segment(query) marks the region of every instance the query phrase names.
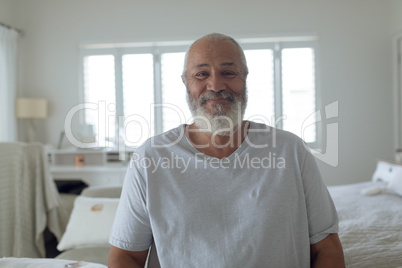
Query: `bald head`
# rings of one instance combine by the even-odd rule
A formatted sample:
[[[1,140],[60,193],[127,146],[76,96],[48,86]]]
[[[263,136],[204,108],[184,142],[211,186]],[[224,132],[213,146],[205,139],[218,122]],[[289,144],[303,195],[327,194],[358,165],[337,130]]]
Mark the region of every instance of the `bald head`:
[[[183,81],[187,80],[186,74],[187,76],[187,69],[189,58],[191,55],[192,50],[202,43],[204,44],[207,43],[212,46],[218,42],[228,41],[235,45],[238,51],[238,55],[240,58],[241,62],[243,66],[243,72],[244,78],[246,78],[248,74],[248,69],[246,59],[243,50],[237,41],[231,37],[223,34],[217,33],[211,33],[198,39],[191,44],[186,53],[184,63],[182,75]]]

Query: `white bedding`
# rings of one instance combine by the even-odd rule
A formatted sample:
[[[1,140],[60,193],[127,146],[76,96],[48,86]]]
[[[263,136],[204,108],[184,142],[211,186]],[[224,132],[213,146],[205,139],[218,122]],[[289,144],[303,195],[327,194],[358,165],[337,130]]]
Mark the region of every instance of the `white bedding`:
[[[106,268],[107,266],[100,264],[93,263],[87,262],[80,262],[69,260],[56,259],[34,258],[0,258],[0,268],[30,268],[65,268],[67,265],[72,264],[68,267],[72,267],[76,268],[80,267],[87,268]]]
[[[47,164],[47,157],[43,145],[36,143],[27,144],[23,143],[4,143],[0,142],[0,209],[1,213],[0,222],[0,257],[8,256],[19,257],[45,257],[44,232],[47,226],[57,239],[60,239],[65,229],[68,219],[67,213],[61,205],[56,186],[48,171]]]
[[[352,268],[360,267],[369,268],[402,267],[402,197],[389,191],[386,191],[380,194],[371,196],[363,195],[360,191],[383,183],[366,182],[354,184],[328,187],[333,199],[339,215],[339,235],[344,249],[346,266]]]

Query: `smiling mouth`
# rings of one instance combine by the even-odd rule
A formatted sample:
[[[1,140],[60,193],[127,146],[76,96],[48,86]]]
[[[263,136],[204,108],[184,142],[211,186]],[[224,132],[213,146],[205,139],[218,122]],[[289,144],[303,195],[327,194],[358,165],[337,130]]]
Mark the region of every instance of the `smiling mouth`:
[[[201,101],[201,105],[204,105],[208,103],[213,104],[223,104],[232,102],[234,101],[230,98],[218,97],[216,98],[217,97],[213,98],[205,99]]]
[[[216,99],[211,99],[207,100],[207,102],[214,103],[230,102],[230,100],[226,98],[214,98]]]
[[[219,104],[229,102],[234,102],[235,98],[236,97],[232,94],[227,92],[222,92],[214,93],[216,92],[211,92],[201,97],[200,101],[200,105],[202,106],[206,104],[208,102],[212,104]]]

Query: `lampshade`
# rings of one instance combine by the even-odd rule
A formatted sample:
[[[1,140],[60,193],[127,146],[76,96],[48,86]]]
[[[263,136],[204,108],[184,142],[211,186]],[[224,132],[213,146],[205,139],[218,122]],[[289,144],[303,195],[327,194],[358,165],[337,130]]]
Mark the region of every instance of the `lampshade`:
[[[47,115],[47,101],[46,99],[34,98],[18,98],[16,102],[16,116],[19,118],[45,118]]]

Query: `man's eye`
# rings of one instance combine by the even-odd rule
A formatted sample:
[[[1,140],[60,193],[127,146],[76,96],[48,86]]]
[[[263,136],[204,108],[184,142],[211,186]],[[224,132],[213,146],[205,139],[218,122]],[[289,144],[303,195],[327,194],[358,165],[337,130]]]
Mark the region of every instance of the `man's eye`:
[[[203,79],[201,78],[206,78],[208,75],[208,73],[206,72],[200,72],[195,75],[197,78]]]
[[[224,71],[222,74],[223,76],[231,78],[236,76],[236,73],[232,71]]]

